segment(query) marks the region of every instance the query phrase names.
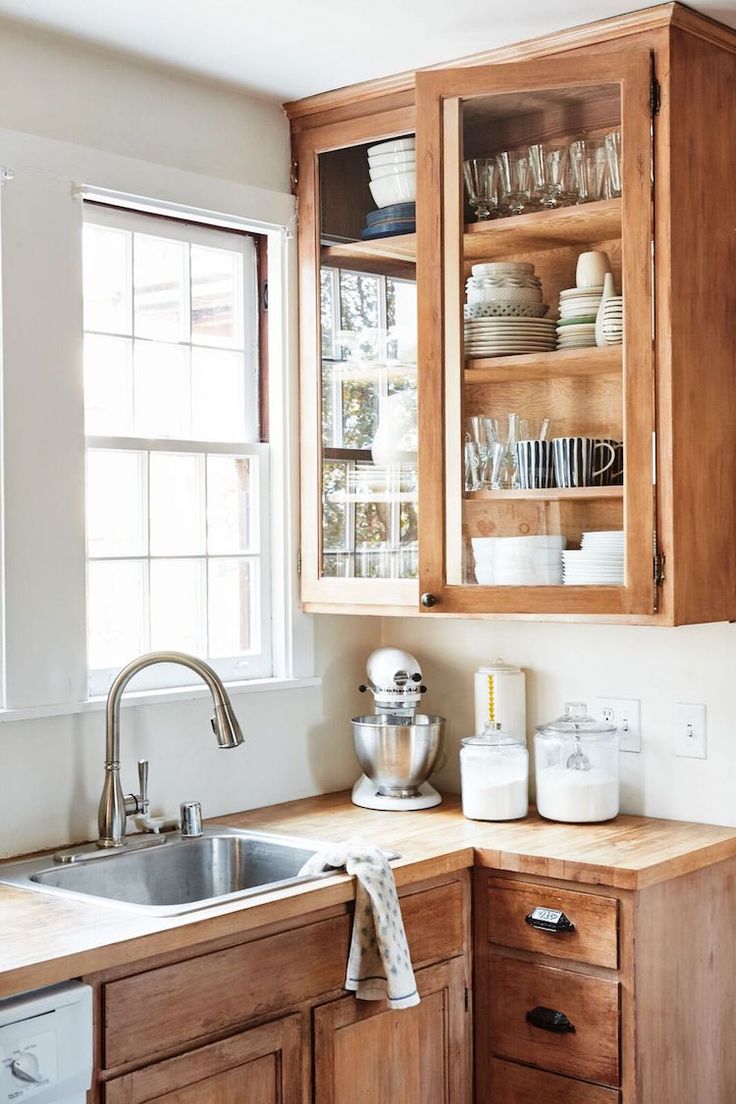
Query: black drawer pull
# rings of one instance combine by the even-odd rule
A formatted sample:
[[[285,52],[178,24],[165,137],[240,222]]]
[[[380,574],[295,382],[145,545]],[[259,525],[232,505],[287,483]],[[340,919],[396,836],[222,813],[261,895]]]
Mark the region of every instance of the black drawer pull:
[[[538,1006],[526,1013],[526,1021],[533,1026],[549,1032],[561,1034],[568,1033],[575,1033],[576,1029],[565,1013],[542,1006]]]
[[[539,906],[526,915],[525,922],[531,927],[536,929],[559,934],[571,933],[575,931],[575,924],[569,920],[563,911],[549,909]]]

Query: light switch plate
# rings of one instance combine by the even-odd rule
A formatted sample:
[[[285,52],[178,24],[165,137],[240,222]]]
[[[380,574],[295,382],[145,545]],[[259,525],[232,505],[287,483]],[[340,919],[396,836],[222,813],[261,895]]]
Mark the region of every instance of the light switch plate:
[[[685,703],[674,703],[673,723],[675,743],[675,756],[684,757],[703,759],[707,758],[706,741],[706,708],[705,704]]]
[[[595,700],[595,716],[599,719],[615,725],[619,728],[619,746],[621,751],[641,753],[641,737],[640,700],[608,697],[600,697]]]

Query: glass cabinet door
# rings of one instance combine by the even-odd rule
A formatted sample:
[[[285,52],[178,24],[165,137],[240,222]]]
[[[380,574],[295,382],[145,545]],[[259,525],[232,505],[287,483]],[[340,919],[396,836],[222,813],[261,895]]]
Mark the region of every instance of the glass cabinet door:
[[[300,183],[301,328],[302,334],[302,594],[306,603],[416,607],[418,560],[417,352],[415,149],[413,112],[401,112],[406,127],[383,135],[352,125],[330,128],[326,141],[317,133],[299,153],[300,173],[308,172],[308,179]],[[304,263],[306,247],[313,255],[313,268]]]
[[[422,608],[450,612],[602,615],[653,612],[654,475],[653,471],[654,377],[652,302],[652,180],[649,53],[633,52],[431,72],[417,75],[419,233],[421,554]]]

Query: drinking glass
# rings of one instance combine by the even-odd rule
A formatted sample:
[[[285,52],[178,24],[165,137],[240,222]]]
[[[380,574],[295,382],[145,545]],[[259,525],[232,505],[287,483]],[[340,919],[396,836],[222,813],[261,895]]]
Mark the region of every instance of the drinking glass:
[[[569,150],[565,145],[544,145],[540,143],[530,146],[529,151],[530,168],[535,191],[542,206],[546,208],[553,208],[568,204],[572,201],[569,156]]]
[[[497,159],[501,200],[511,214],[519,214],[530,205],[531,197],[531,172],[529,155],[528,151],[501,152]]]
[[[570,144],[570,149],[573,177],[578,194],[577,203],[584,203],[607,198],[610,194],[607,153],[604,142],[591,139],[579,139]]]
[[[478,221],[490,219],[497,210],[497,164],[493,158],[476,158],[464,161],[463,165],[465,185],[470,205],[475,212]]]
[[[618,197],[622,195],[621,174],[621,132],[616,130],[607,134],[605,138],[605,145],[607,160],[609,184],[611,197]]]

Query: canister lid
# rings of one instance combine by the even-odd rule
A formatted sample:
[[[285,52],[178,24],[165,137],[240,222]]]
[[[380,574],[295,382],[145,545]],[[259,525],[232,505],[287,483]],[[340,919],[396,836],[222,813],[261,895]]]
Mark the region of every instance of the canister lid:
[[[502,723],[490,721],[484,725],[483,733],[461,739],[462,745],[477,748],[510,746],[514,745],[519,748],[525,748],[524,744],[507,732],[503,731]]]
[[[565,706],[565,711],[563,715],[550,722],[537,726],[536,732],[543,736],[565,736],[569,735],[581,737],[592,736],[599,736],[616,732],[618,727],[590,716],[587,711],[587,704],[582,702],[568,702]]]
[[[492,663],[488,665],[482,666],[477,669],[477,673],[482,674],[517,674],[521,673],[521,668],[515,665],[507,663],[499,657]]]

